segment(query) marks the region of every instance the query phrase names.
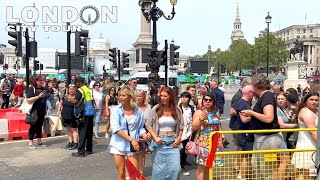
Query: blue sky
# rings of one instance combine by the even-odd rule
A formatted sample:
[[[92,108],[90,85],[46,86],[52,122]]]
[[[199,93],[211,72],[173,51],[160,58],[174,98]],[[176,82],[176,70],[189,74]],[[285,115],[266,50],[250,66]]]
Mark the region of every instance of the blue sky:
[[[158,40],[160,42],[159,49],[163,49],[164,40],[168,39],[169,43],[173,38],[174,42],[182,47],[179,49],[180,54],[189,55],[203,54],[207,51],[208,45],[211,45],[213,50],[218,48],[227,49],[231,42],[230,38],[235,17],[237,0],[178,0],[176,7],[176,16],[173,20],[169,21],[162,18],[157,22]],[[140,31],[140,8],[138,5],[138,0],[76,0],[72,1],[68,0],[1,0],[0,15],[0,44],[7,44],[9,37],[4,27],[7,25],[6,18],[6,6],[14,6],[14,17],[20,17],[21,10],[26,6],[31,6],[36,2],[36,7],[49,6],[73,6],[79,10],[86,5],[92,5],[99,8],[102,6],[118,6],[118,23],[99,23],[89,26],[83,24],[78,19],[77,24],[83,25],[83,29],[89,29],[91,38],[98,37],[101,32],[111,43],[111,47],[117,47],[123,50],[129,49],[136,40]],[[247,40],[252,44],[254,37],[258,36],[260,30],[262,30],[266,27],[265,18],[269,10],[273,22],[270,25],[270,31],[276,31],[294,24],[320,23],[320,0],[270,0],[266,1],[256,0],[239,0],[240,11],[240,15],[242,23],[242,29]],[[38,47],[47,48],[66,48],[66,33],[62,32],[45,32],[39,27],[36,33],[36,38],[38,42]],[[158,5],[167,15],[171,12],[171,6],[169,0],[159,0]],[[75,42],[72,38],[71,43]]]

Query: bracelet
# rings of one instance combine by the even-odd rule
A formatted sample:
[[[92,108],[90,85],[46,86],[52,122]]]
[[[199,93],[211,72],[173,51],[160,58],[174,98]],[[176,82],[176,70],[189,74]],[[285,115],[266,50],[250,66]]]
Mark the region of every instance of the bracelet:
[[[134,139],[133,138],[129,141],[132,142]]]

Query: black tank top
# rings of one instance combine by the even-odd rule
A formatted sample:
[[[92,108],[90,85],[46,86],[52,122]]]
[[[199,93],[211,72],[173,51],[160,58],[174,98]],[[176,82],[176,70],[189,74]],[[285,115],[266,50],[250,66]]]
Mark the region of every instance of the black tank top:
[[[118,102],[116,97],[114,97],[110,96],[110,98],[108,102],[108,106],[117,105],[118,105]]]

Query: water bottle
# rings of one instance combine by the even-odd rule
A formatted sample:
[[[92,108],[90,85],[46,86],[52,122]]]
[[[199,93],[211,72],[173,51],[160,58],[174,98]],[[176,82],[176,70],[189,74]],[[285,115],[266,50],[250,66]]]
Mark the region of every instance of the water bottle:
[[[152,143],[150,147],[150,151],[152,151],[157,148],[157,144],[155,142],[153,143]]]

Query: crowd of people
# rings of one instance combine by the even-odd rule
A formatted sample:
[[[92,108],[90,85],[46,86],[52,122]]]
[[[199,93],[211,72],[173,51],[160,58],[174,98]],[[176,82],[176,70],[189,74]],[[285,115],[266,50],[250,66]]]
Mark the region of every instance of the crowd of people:
[[[319,96],[318,92],[311,92],[309,88],[305,88],[302,93],[292,87],[283,92],[277,84],[271,88],[270,81],[261,74],[257,74],[251,79],[247,79],[243,80],[241,88],[232,98],[232,107],[230,111],[230,129],[235,130],[262,130],[266,129],[270,130],[274,129],[313,128],[317,127]],[[261,177],[265,179],[275,179],[280,180],[288,178],[286,173],[289,164],[293,165],[296,171],[294,171],[296,179],[310,179],[309,170],[315,168],[314,161],[315,157],[313,152],[294,152],[291,157],[288,153],[281,153],[279,164],[277,161],[272,163],[266,162],[263,155],[241,156],[236,158],[234,162],[234,168],[238,173],[238,179],[244,179],[248,178],[248,168],[252,166],[257,177]],[[250,134],[234,134],[234,140],[239,151],[256,150],[315,148],[317,137],[316,131],[302,131],[302,132],[290,133],[273,132]],[[253,100],[255,100],[254,106],[252,104]]]
[[[225,99],[223,90],[214,79],[210,83],[210,87],[192,84],[181,90],[179,95],[175,89],[158,84],[149,84],[149,91],[137,90],[137,79],[133,78],[125,86],[120,82],[116,84],[112,83],[110,79],[101,79],[92,77],[88,83],[81,77],[72,76],[71,84],[41,77],[32,78],[32,84],[25,90],[25,85],[23,79],[15,79],[11,77],[4,78],[0,84],[3,102],[2,108],[9,107],[20,107],[24,98],[33,105],[31,112],[37,111],[38,119],[29,129],[29,148],[34,149],[45,146],[41,140],[42,126],[45,118],[53,114],[53,109],[57,109],[57,115],[61,117],[63,125],[67,128],[68,142],[64,148],[78,151],[71,154],[76,157],[83,157],[94,152],[92,142],[93,137],[99,140],[99,123],[103,118],[107,123],[105,137],[110,138],[109,151],[113,156],[119,180],[129,178],[124,161],[128,160],[143,174],[144,170],[146,153],[152,153],[152,179],[180,179],[181,174],[186,176],[190,175],[186,167],[192,163],[187,161],[186,145],[189,141],[193,141],[197,147],[197,151],[194,155],[197,166],[196,176],[198,180],[207,179],[208,175],[207,161],[209,154],[209,136],[211,132],[223,130],[219,119],[224,112]],[[297,90],[289,87],[284,93],[278,85],[271,86],[270,81],[260,73],[253,77],[244,79],[241,83],[241,87],[232,99],[230,113],[230,130],[254,130],[292,128],[315,128],[317,124],[319,93],[311,92],[309,88]],[[297,148],[314,148],[317,137],[316,132],[305,131],[298,133],[275,133],[271,132],[260,134],[234,134],[234,140],[238,151]],[[297,152],[290,156],[286,154],[281,157],[279,164],[272,166],[265,166],[262,155],[236,157],[233,165],[238,174],[238,179],[246,179],[248,167],[252,167],[257,174],[261,174],[267,178],[274,176],[275,172],[278,180],[284,179],[287,166],[291,163],[296,167],[299,178],[307,178],[309,169],[313,167],[312,152]],[[89,115],[85,112],[85,108],[80,109],[79,104],[92,101],[95,111],[94,115]],[[219,135],[217,150],[221,152],[229,143],[223,135]],[[214,166],[224,166],[223,161],[220,157],[215,157]],[[33,142],[36,136],[37,143]],[[13,94],[14,98],[9,97]]]

